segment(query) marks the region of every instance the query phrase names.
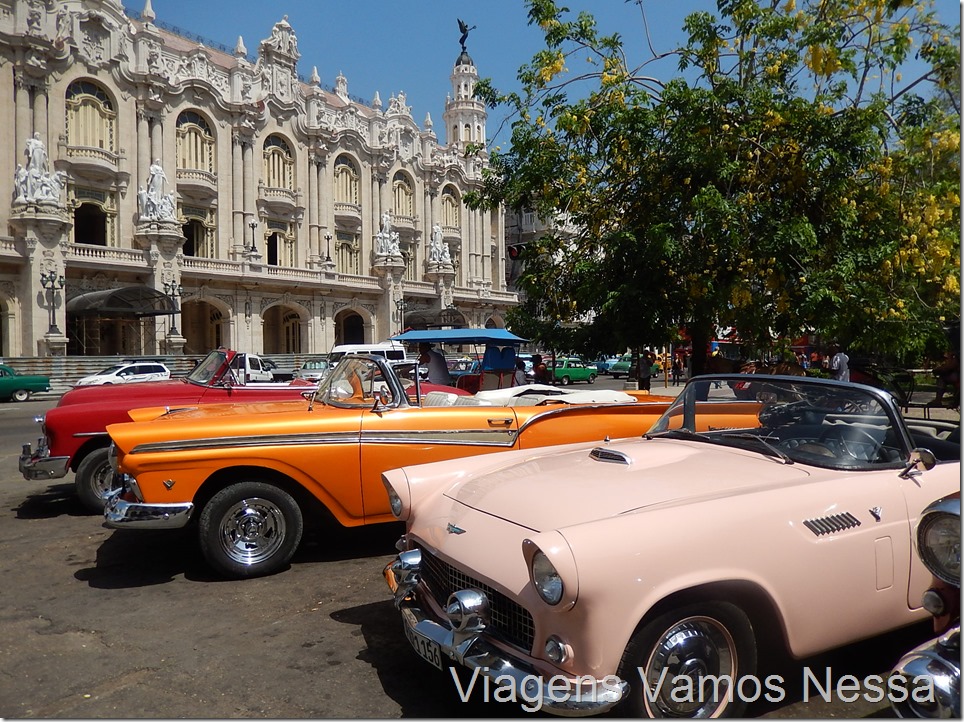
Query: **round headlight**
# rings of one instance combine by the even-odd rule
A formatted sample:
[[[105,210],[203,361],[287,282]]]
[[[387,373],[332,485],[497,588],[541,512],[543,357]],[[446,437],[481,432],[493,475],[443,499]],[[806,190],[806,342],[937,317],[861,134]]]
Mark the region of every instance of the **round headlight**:
[[[540,550],[533,555],[531,565],[531,576],[533,583],[541,597],[550,605],[558,604],[564,594],[564,585],[561,577],[545,553]]]
[[[391,511],[396,518],[401,516],[403,503],[400,497],[390,485],[386,485],[387,487]]]
[[[939,579],[956,587],[960,587],[961,545],[961,520],[959,515],[941,511],[923,515],[918,527],[918,551],[925,566]]]

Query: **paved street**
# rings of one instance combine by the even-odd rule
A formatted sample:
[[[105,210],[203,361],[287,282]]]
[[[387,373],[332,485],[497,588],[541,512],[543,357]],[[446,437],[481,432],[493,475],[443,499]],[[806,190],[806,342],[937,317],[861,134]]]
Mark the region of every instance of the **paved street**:
[[[526,716],[517,705],[486,703],[477,698],[462,704],[451,679],[417,660],[407,645],[381,575],[401,528],[394,524],[358,530],[315,530],[286,572],[269,578],[226,582],[213,578],[202,563],[195,542],[178,532],[127,532],[104,529],[98,517],[87,515],[73,498],[67,482],[24,482],[16,469],[20,445],[38,435],[31,417],[53,406],[54,399],[0,405],[0,535],[4,640],[0,650],[0,717],[57,718],[407,717]],[[750,714],[777,718],[891,716],[885,703],[829,704],[819,699],[801,702],[802,663],[769,660],[761,672],[784,675],[788,696],[782,703],[752,706]],[[805,662],[812,667],[832,667],[834,675],[885,673],[905,650],[928,637],[928,626],[922,625]],[[600,380],[602,386],[622,389],[623,381]],[[654,392],[676,391],[656,384]]]

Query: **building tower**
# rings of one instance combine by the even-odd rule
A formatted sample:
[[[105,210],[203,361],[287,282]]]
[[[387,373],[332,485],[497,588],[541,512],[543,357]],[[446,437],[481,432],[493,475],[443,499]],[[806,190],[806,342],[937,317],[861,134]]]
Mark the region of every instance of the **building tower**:
[[[474,62],[465,49],[464,32],[461,52],[456,61],[450,79],[452,84],[453,94],[446,99],[443,119],[446,129],[446,143],[462,152],[469,143],[482,147],[486,146],[486,133],[485,124],[487,115],[484,103],[474,97],[474,90],[479,78]]]

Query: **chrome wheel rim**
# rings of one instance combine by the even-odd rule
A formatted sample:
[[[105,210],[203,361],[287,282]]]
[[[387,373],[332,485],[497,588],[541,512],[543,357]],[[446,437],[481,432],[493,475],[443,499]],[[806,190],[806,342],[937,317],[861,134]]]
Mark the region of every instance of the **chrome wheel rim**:
[[[649,690],[643,690],[644,703],[650,715],[657,717],[679,717],[702,718],[718,716],[736,694],[731,685],[737,684],[738,659],[735,641],[729,631],[718,621],[709,617],[693,616],[676,622],[660,635],[645,665],[645,682]],[[674,684],[674,677],[690,678],[688,684],[681,680]]]
[[[241,500],[230,507],[223,516],[219,528],[219,539],[221,550],[231,561],[249,566],[264,562],[274,555],[283,544],[286,537],[286,522],[280,507],[270,500],[255,497]]]
[[[95,469],[91,476],[91,486],[96,496],[106,502],[107,498],[112,490],[116,488],[114,481],[115,477],[112,469],[109,463],[105,462],[102,465]]]

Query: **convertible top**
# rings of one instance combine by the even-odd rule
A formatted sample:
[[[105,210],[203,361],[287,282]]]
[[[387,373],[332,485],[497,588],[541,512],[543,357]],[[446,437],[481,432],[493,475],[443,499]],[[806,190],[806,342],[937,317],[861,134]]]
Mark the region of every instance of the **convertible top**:
[[[517,336],[505,329],[495,328],[459,328],[453,329],[418,330],[410,331],[394,336],[392,340],[408,343],[436,343],[459,344],[471,343],[500,346],[513,345],[521,345],[528,340]]]

